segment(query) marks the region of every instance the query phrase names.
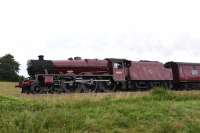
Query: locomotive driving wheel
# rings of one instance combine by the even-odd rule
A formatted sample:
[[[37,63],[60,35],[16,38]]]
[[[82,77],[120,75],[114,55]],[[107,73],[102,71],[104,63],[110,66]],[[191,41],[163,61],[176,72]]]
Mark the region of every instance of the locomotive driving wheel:
[[[65,84],[63,80],[61,83],[61,91],[65,93],[70,93],[71,91],[71,86],[70,88],[69,84]]]
[[[78,84],[76,89],[75,92],[82,93],[87,93],[91,92],[90,88],[89,88],[84,84]]]
[[[31,93],[35,94],[40,93],[41,89],[40,85],[37,83],[33,83],[31,86]]]
[[[110,82],[111,83],[107,82],[96,82],[95,85],[95,92],[115,92],[116,90],[116,85],[115,84]]]

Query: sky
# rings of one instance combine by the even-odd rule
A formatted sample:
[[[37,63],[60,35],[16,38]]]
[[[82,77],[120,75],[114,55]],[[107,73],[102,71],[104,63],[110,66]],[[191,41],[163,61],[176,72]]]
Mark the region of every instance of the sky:
[[[102,59],[107,58],[126,58],[132,60],[157,60],[161,62],[173,61],[196,62],[200,62],[200,5],[200,1],[188,0],[62,0],[0,0],[0,57],[10,52],[21,65],[19,74],[27,76],[26,67],[27,60],[32,59],[37,59],[37,55],[43,54],[45,59],[56,60],[64,60],[70,57],[80,56],[83,58],[98,58]]]

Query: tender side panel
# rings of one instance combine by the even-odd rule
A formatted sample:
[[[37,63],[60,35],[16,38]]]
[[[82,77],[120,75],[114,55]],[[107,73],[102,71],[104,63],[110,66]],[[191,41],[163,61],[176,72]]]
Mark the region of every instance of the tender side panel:
[[[146,81],[150,80],[151,81],[155,80],[159,81],[164,80],[170,80],[174,79],[172,77],[172,73],[171,69],[164,68],[163,64],[159,62],[153,61],[148,61],[146,62],[140,61],[138,62],[132,62],[130,68],[129,73],[130,71],[130,79],[133,80],[139,80]]]

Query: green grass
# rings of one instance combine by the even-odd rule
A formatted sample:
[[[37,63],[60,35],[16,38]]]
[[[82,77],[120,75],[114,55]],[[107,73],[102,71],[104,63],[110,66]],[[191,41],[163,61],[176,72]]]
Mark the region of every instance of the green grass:
[[[95,94],[83,94],[49,95],[25,95],[20,94],[20,90],[14,88],[14,83],[0,82],[0,132],[3,133],[9,132],[10,133],[16,132],[23,133],[28,133],[32,132],[37,133],[50,133],[59,132],[57,133],[70,132],[98,132],[102,133],[109,132],[118,133],[122,132],[133,133],[137,132],[167,133],[185,133],[192,132],[196,133],[200,132],[200,91],[180,92],[174,92],[165,90],[161,88],[157,88],[153,91],[147,92],[119,93]]]

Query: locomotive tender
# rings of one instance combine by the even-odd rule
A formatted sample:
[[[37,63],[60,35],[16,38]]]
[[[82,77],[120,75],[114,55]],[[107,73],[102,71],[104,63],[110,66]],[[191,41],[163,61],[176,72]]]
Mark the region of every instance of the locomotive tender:
[[[95,59],[81,59],[80,57],[70,58],[67,60],[45,60],[43,55],[40,55],[38,60],[29,60],[27,64],[27,70],[30,78],[23,81],[19,83],[18,87],[22,88],[22,93],[54,93],[85,92],[110,92],[119,90],[122,91],[147,90],[152,88],[156,86],[162,86],[167,88],[184,87],[193,85],[193,88],[200,86],[198,82],[200,79],[200,64],[192,64],[188,63],[184,67],[183,63],[169,62],[165,64],[165,65],[157,61],[132,61],[124,59],[107,58],[103,60]],[[185,79],[183,77],[186,75],[180,75],[186,72],[190,73],[190,70],[192,74]],[[182,73],[177,73],[181,68]],[[187,82],[191,77],[192,79],[191,81]],[[197,76],[195,78],[190,76]],[[177,78],[180,76],[182,78]]]

